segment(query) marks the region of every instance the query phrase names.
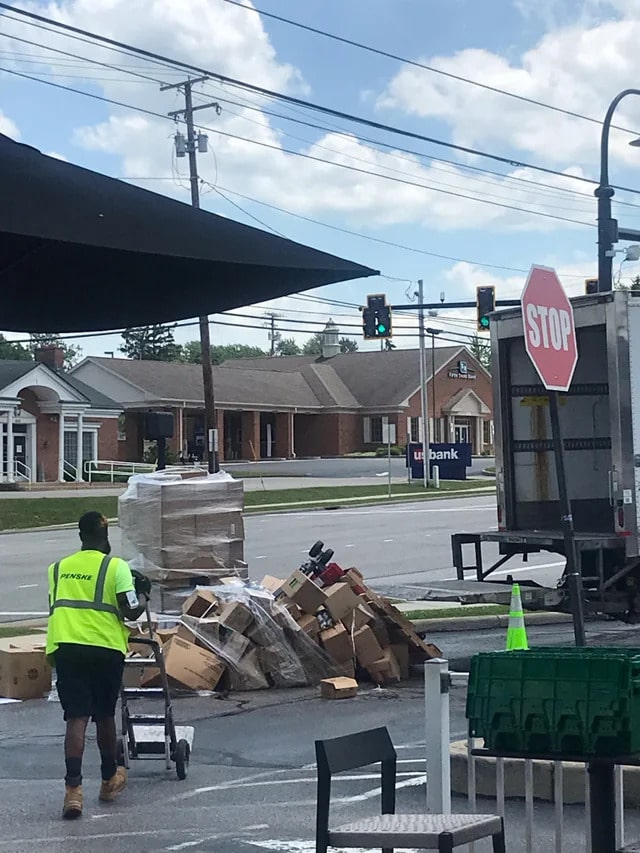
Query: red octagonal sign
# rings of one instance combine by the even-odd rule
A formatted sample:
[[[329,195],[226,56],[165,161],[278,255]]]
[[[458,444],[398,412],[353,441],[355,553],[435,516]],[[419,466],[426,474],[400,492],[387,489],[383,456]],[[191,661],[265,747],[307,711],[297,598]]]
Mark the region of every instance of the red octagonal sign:
[[[534,265],[531,269],[521,297],[525,344],[527,352],[547,390],[567,391],[571,384],[578,357],[575,327],[572,306],[554,269]]]

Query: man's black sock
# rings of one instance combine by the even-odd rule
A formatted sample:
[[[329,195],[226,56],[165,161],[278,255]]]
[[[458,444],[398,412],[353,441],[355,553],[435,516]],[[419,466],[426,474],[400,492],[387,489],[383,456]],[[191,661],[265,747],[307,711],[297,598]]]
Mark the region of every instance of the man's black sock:
[[[65,758],[66,770],[65,783],[71,787],[76,787],[82,784],[82,758],[70,757],[72,758]]]
[[[115,775],[117,767],[117,762],[115,758],[116,757],[108,758],[102,755],[101,770],[102,781],[108,781]]]

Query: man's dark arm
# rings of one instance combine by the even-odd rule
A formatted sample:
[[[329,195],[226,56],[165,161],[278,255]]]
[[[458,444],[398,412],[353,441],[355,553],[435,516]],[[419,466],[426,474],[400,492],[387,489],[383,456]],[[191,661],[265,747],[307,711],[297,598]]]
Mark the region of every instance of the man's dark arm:
[[[121,614],[126,621],[135,621],[145,611],[147,598],[144,594],[138,595],[133,589],[131,592],[117,593],[117,599]]]

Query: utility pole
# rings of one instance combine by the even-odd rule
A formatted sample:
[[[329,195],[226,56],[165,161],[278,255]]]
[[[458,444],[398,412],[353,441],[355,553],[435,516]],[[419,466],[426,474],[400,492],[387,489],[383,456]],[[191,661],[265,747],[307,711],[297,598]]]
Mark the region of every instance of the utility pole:
[[[192,207],[200,208],[199,183],[196,150],[196,144],[201,152],[206,150],[207,137],[203,134],[195,134],[193,115],[195,110],[214,107],[219,115],[221,106],[216,102],[200,105],[194,108],[192,98],[192,87],[194,83],[205,82],[208,78],[203,77],[195,79],[189,79],[180,83],[162,86],[161,91],[178,88],[184,90],[185,100],[185,109],[173,111],[167,114],[175,119],[182,115],[186,123],[187,131],[186,146],[181,134],[176,134],[177,157],[184,156],[184,148],[188,156]],[[209,474],[219,471],[218,443],[210,336],[209,317],[202,314],[199,319],[205,414],[204,419],[205,445]]]
[[[423,279],[418,280],[418,290],[417,294],[419,302],[418,311],[419,333],[419,358],[422,425],[423,463],[423,482],[424,488],[427,488],[429,483],[429,437],[428,414],[428,405],[426,383],[425,342],[424,315]]]
[[[270,330],[268,335],[270,342],[270,357],[274,357],[276,354],[276,345],[282,335],[276,330],[275,322],[281,316],[274,312],[266,312],[264,315],[267,321],[264,326]]]

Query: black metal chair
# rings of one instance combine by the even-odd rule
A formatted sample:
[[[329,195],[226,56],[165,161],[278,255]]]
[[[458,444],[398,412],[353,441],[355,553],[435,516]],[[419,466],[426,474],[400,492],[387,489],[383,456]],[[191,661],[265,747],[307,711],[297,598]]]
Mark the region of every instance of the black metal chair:
[[[397,756],[386,726],[337,738],[315,741],[317,768],[316,853],[326,853],[330,847],[357,848],[379,848],[384,853],[393,853],[394,848],[417,848],[449,853],[456,847],[488,837],[492,838],[494,853],[505,853],[504,826],[500,816],[457,814],[445,815],[423,814],[395,815],[396,762]],[[381,815],[356,821],[333,829],[329,828],[331,781],[334,774],[367,766],[376,763],[381,763]]]

